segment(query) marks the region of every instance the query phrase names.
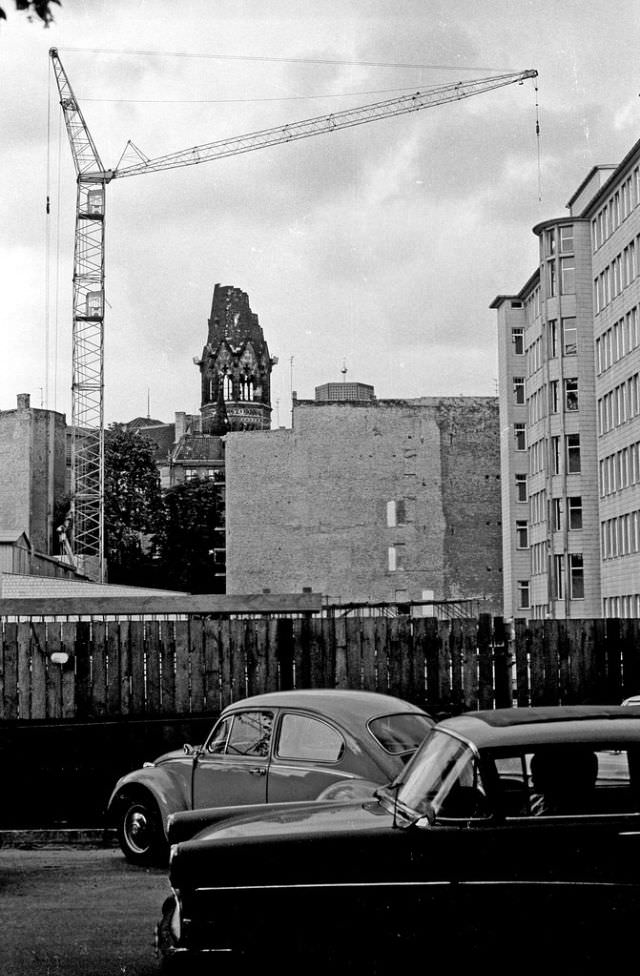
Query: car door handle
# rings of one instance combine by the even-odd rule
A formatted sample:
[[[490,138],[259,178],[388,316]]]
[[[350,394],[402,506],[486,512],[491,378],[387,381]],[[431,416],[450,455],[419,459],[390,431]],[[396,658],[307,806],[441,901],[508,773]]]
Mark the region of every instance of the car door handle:
[[[266,775],[266,767],[253,767],[248,770],[250,774],[255,775],[259,775],[263,776]]]

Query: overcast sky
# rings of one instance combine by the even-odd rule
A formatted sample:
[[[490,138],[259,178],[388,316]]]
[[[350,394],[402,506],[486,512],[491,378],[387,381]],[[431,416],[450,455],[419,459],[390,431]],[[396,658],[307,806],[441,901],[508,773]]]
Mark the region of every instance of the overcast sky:
[[[199,410],[199,374],[191,359],[202,352],[215,282],[246,290],[277,364],[272,377],[273,426],[290,424],[290,393],[312,399],[316,385],[343,378],[373,384],[379,398],[496,394],[496,314],[488,308],[495,294],[517,292],[535,268],[538,248],[530,228],[541,219],[564,215],[567,200],[593,164],[618,162],[640,136],[640,6],[631,0],[308,0],[66,0],[48,31],[15,12],[13,0],[4,0],[8,20],[0,28],[0,409],[13,409],[17,393],[30,392],[33,404],[71,413],[71,300],[75,178],[47,51],[56,45],[105,167],[115,167],[129,138],[149,157],[390,97],[393,93],[535,67],[539,72],[540,140],[536,140],[536,92],[531,81],[415,113],[199,166],[114,181],[107,189],[105,421],[144,415],[171,421],[176,410]]]

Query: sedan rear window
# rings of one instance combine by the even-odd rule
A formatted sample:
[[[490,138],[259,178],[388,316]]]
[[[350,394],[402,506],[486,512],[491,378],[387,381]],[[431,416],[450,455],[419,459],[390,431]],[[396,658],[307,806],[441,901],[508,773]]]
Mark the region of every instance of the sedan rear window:
[[[434,723],[427,716],[416,713],[398,713],[377,718],[370,721],[368,726],[371,733],[383,749],[393,755],[413,754],[422,741]]]

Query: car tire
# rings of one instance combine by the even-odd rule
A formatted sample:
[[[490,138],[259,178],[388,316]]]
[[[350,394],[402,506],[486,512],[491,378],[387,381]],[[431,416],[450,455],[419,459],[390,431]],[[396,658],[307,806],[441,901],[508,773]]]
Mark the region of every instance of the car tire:
[[[122,794],[118,808],[117,834],[120,847],[125,856],[131,863],[143,865],[160,864],[166,861],[168,848],[162,825],[159,809],[154,799],[150,795],[135,794]]]

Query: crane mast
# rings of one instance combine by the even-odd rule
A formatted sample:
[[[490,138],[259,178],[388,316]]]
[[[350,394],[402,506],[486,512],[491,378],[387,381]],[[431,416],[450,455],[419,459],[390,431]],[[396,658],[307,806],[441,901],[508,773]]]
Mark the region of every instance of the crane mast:
[[[537,77],[537,71],[532,69],[435,87],[403,96],[209,143],[113,169],[105,169],[60,60],[57,49],[51,48],[50,53],[77,178],[73,289],[72,395],[72,549],[77,566],[102,581],[104,577],[104,330],[105,204],[107,184],[116,179],[193,165],[363,124],[383,118],[414,112]]]

